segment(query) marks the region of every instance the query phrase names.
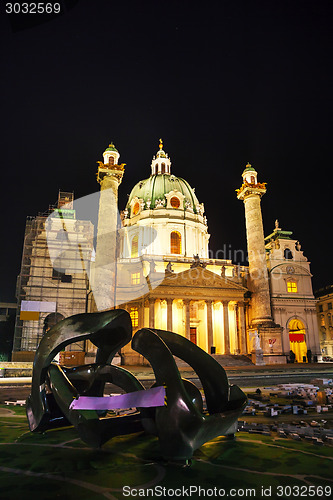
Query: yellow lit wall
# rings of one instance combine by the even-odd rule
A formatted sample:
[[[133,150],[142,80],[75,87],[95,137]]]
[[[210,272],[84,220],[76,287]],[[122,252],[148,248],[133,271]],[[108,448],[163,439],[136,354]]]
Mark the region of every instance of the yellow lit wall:
[[[223,307],[221,302],[213,303],[213,342],[216,349],[216,354],[224,354],[224,340],[223,317]]]
[[[183,313],[184,307],[181,299],[177,299],[173,301],[172,308],[172,331],[179,334],[184,336],[184,330]]]
[[[167,328],[167,308],[166,301],[161,301],[157,300],[155,303],[155,328],[159,329],[163,329],[166,330]]]

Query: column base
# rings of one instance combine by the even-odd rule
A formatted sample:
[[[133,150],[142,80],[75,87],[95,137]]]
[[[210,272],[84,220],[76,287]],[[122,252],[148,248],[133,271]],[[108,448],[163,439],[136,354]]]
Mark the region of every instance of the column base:
[[[262,349],[256,349],[251,352],[251,359],[253,364],[258,365],[264,365],[266,364],[264,358],[263,352]]]

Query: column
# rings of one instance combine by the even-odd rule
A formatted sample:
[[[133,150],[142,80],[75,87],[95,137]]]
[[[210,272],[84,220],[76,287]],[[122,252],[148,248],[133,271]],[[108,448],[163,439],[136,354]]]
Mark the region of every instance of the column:
[[[173,299],[169,298],[166,299],[167,305],[167,329],[168,331],[172,331],[172,309]]]
[[[239,343],[240,353],[243,354],[247,354],[246,333],[245,323],[244,308],[244,303],[242,302],[238,302],[238,315],[239,335]]]
[[[188,299],[184,299],[183,302],[185,306],[185,336],[189,341],[190,339],[190,300]]]
[[[225,348],[224,350],[225,354],[230,354],[230,348],[229,327],[229,316],[228,305],[229,301],[225,300],[222,301],[223,307],[223,314],[224,334],[224,338]]]
[[[155,298],[149,298],[149,328],[154,328],[155,324]]]
[[[213,328],[212,309],[212,300],[206,300],[207,314],[207,335],[208,353],[211,354],[211,348],[213,345]]]

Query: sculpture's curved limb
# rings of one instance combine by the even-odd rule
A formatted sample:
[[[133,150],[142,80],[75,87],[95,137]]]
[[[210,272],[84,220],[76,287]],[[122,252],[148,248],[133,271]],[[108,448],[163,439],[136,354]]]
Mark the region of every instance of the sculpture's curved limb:
[[[48,371],[50,386],[56,402],[63,413],[68,420],[77,430],[82,440],[91,446],[99,447],[112,437],[121,434],[126,434],[141,431],[143,430],[139,412],[130,415],[122,416],[118,416],[102,419],[99,418],[99,412],[92,410],[73,410],[69,408],[72,401],[79,396],[79,393],[58,364],[51,364]]]
[[[162,339],[169,348],[173,355],[178,357],[190,365],[197,374],[201,382],[205,395],[207,407],[210,414],[219,413],[225,410],[228,404],[229,398],[229,385],[226,373],[222,366],[213,358],[192,342],[184,337],[164,330],[154,329],[150,329]]]
[[[225,395],[229,395],[229,386],[226,376],[222,378],[223,388],[219,391],[218,387],[221,383],[221,375],[226,373],[216,361],[199,348],[195,349],[189,349],[190,354],[185,352],[185,348],[190,347],[179,335],[168,332],[155,331],[151,329],[140,329],[134,336],[132,340],[132,348],[148,359],[154,371],[157,385],[166,384],[167,406],[156,408],[155,422],[162,452],[165,458],[176,460],[186,460],[192,457],[193,451],[209,440],[221,435],[234,432],[235,423],[245,404],[246,397],[239,388],[232,390],[234,400],[232,405]],[[213,412],[208,416],[201,414],[193,404],[182,382],[172,353],[183,359],[198,370],[202,384],[206,389]],[[214,403],[213,396],[221,396],[221,400]],[[215,374],[220,376],[214,380],[211,376]],[[208,372],[205,366],[208,360]],[[211,358],[214,363],[209,363]]]
[[[33,370],[32,389],[26,405],[30,430],[42,431],[47,428],[50,417],[50,412],[45,387],[46,376],[48,368],[55,356],[68,345],[75,342],[88,339],[98,347],[97,358],[103,363],[111,363],[113,357],[119,349],[130,341],[132,334],[131,320],[128,312],[120,309],[95,313],[74,315],[61,321],[46,333],[42,339],[35,355]],[[95,390],[100,393],[103,389],[103,384],[99,383]]]

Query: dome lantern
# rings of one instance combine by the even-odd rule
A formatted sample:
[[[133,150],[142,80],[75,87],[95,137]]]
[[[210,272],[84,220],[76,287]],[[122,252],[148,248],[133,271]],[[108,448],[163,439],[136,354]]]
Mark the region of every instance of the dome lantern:
[[[153,158],[151,165],[151,175],[165,174],[169,174],[170,176],[171,170],[171,161],[168,155],[163,149],[163,143],[161,138],[159,141],[159,150]]]

